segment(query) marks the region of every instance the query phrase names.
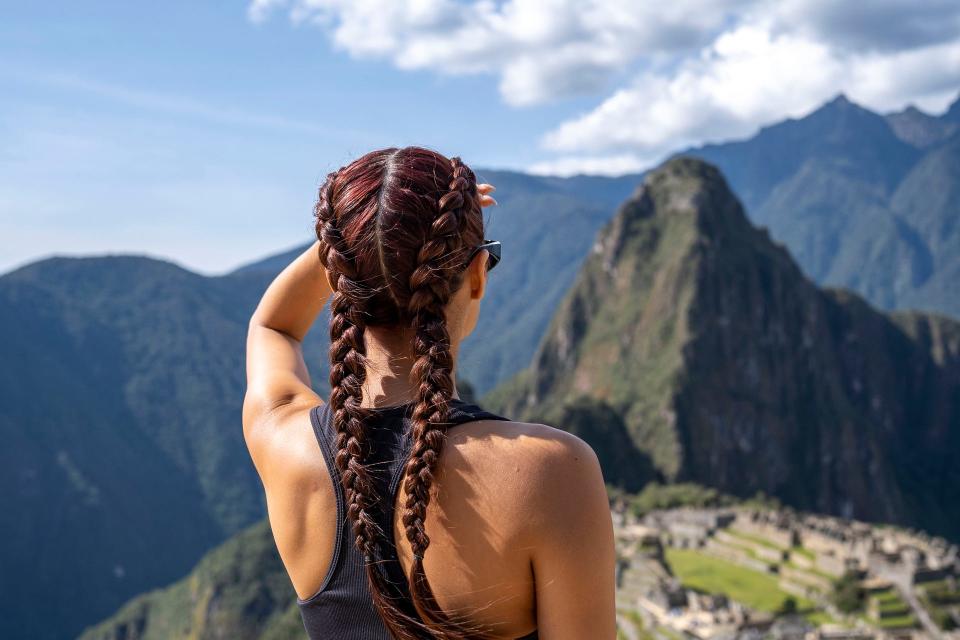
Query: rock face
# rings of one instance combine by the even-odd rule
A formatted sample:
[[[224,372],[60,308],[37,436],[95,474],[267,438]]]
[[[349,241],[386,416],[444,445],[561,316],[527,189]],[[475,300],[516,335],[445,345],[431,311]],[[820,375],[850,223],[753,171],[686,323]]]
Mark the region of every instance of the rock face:
[[[557,416],[571,403],[601,402],[620,415],[636,449],[650,456],[657,472],[669,480],[699,482],[740,496],[762,491],[803,509],[919,526],[955,538],[960,537],[960,473],[955,462],[960,440],[960,324],[943,317],[915,313],[884,315],[849,292],[819,289],[805,277],[785,249],[751,224],[718,170],[698,159],[676,158],[652,173],[600,234],[573,287],[557,313],[528,371],[491,394],[487,402],[516,417]],[[607,468],[608,479],[622,477],[622,468]]]

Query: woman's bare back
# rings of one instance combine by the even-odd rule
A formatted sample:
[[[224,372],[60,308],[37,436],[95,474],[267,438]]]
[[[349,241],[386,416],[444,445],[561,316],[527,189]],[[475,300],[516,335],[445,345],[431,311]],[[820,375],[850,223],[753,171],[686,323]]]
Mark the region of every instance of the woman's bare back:
[[[608,592],[613,590],[613,543],[609,513],[598,466],[593,450],[573,435],[544,425],[483,419],[451,427],[439,463],[426,528],[432,542],[425,560],[425,570],[441,607],[448,612],[469,612],[470,621],[490,628],[503,638],[519,638],[538,628],[541,638],[578,637],[564,621],[563,635],[549,635],[550,615],[538,616],[538,606],[546,613],[554,600],[566,609],[581,606],[588,626],[604,638],[604,621],[595,619],[598,603],[590,602],[588,566],[601,582],[609,578]],[[337,510],[333,484],[313,431],[308,410],[291,413],[277,425],[270,460],[254,458],[265,485],[271,525],[282,558],[299,597],[305,600],[317,593],[328,573],[334,550]],[[412,559],[411,548],[396,517],[393,535],[404,571],[408,573]],[[405,499],[402,483],[396,499],[398,514]],[[581,583],[571,590],[569,581]]]

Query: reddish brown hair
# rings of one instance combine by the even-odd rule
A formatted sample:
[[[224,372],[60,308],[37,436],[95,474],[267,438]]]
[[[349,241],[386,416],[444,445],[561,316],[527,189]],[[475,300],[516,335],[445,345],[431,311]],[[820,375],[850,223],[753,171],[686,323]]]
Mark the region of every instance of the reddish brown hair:
[[[437,603],[424,571],[423,558],[430,543],[424,527],[435,470],[445,442],[449,405],[453,393],[453,360],[444,307],[461,283],[462,274],[473,249],[483,241],[483,222],[475,175],[458,157],[448,158],[422,147],[374,150],[326,177],[315,211],[317,235],[321,242],[320,256],[334,289],[330,327],[330,403],[337,432],[337,464],[345,491],[356,544],[363,556],[374,604],[392,635],[403,640],[429,638],[452,640],[482,637],[480,630],[444,612]],[[390,597],[385,575],[376,562],[390,532],[381,531],[373,515],[377,505],[372,474],[365,463],[368,452],[366,412],[361,405],[366,369],[364,333],[367,326],[409,326],[414,330],[412,349],[415,361],[411,374],[416,389],[412,413],[412,450],[405,469],[402,523],[414,555],[408,586],[414,602],[405,604]]]

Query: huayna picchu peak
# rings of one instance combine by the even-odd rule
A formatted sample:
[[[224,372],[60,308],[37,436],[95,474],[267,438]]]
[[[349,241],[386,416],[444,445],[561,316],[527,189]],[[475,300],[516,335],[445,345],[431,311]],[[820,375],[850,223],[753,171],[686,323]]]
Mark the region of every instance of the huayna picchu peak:
[[[598,417],[606,414],[620,416],[637,452],[653,461],[651,473],[672,481],[693,481],[744,497],[762,491],[798,508],[915,526],[957,538],[960,534],[960,474],[953,459],[960,446],[960,324],[945,317],[915,313],[881,314],[852,292],[819,288],[805,277],[786,250],[749,221],[718,169],[700,160],[679,156],[652,172],[600,233],[574,285],[556,313],[530,368],[489,395],[489,403],[516,417],[556,421],[568,405],[588,401]],[[624,470],[607,466],[608,479],[616,482]]]

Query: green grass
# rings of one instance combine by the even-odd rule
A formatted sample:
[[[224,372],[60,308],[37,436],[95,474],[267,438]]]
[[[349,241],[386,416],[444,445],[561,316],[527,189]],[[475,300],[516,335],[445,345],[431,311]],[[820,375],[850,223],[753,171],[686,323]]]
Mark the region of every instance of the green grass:
[[[892,589],[888,589],[877,593],[873,596],[877,601],[882,609],[889,608],[892,606],[906,606],[899,594]]]
[[[929,613],[934,622],[941,630],[948,631],[955,629],[957,625],[950,613],[949,609],[960,601],[960,591],[951,589],[946,580],[939,580],[921,584],[922,592],[919,599],[924,607]]]
[[[764,562],[768,561],[759,558],[756,553],[755,549],[753,547],[749,546],[747,542],[741,538],[733,541],[725,540],[721,544],[734,548],[747,554],[750,557]],[[722,542],[718,540],[717,542]]]
[[[820,610],[816,610],[814,611],[804,612],[802,616],[812,624],[818,626],[826,624],[838,624],[837,620],[824,611]]]
[[[815,555],[812,551],[801,546],[795,546],[790,549],[790,552],[804,557],[812,562],[815,560]]]
[[[832,584],[836,579],[836,577],[825,572],[819,569],[815,566],[809,567],[801,567],[792,563],[787,563],[792,567],[800,571],[805,572],[825,579]]]
[[[906,603],[900,602],[888,602],[879,604],[879,609],[881,613],[900,612],[907,612],[910,610]]]
[[[835,577],[825,573],[815,568],[809,568],[800,566],[790,561],[782,563],[796,571],[807,574],[810,576],[818,577],[826,580],[831,584],[835,581]]]
[[[877,602],[877,606],[880,612],[888,614],[893,613],[895,614],[901,612],[905,615],[910,612],[910,608],[902,598],[898,592],[892,589],[888,589],[872,596]]]
[[[642,617],[637,610],[620,608],[619,613],[626,619],[626,623],[632,626],[635,632],[635,636],[641,640],[655,640],[653,634],[647,630]],[[618,627],[618,639],[623,632],[623,637],[626,638],[626,634]]]
[[[885,629],[913,628],[918,624],[909,607],[896,590],[891,588],[872,595],[871,599],[876,601],[880,613],[895,613],[900,614],[886,617],[882,617],[878,620],[867,620],[868,623]]]
[[[950,605],[960,603],[960,590],[952,590],[946,580],[927,582],[920,585],[927,596],[931,601],[937,604]]]
[[[912,614],[906,614],[906,615],[881,619],[881,620],[874,623],[881,628],[886,629],[912,628],[916,626],[916,620]]]
[[[804,598],[790,595],[780,589],[774,576],[754,571],[720,559],[692,550],[671,548],[666,550],[666,559],[677,578],[686,586],[701,591],[716,594],[723,594],[754,609],[774,613],[781,609],[787,598],[793,598],[801,610],[814,608],[813,603]]]
[[[658,626],[657,629],[662,635],[672,640],[685,640],[684,636],[680,633],[668,627],[662,626]]]
[[[778,551],[782,551],[784,548],[779,546],[773,542],[765,538],[755,535],[743,532],[732,528],[728,528],[727,532],[736,537],[753,542],[762,546]]]

